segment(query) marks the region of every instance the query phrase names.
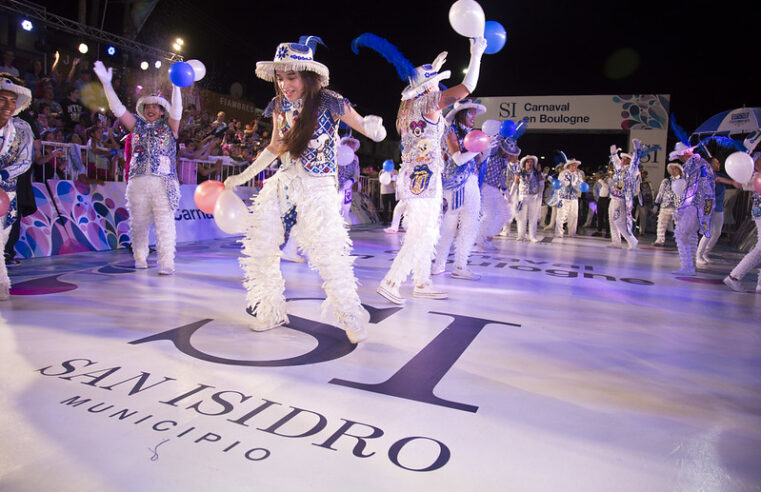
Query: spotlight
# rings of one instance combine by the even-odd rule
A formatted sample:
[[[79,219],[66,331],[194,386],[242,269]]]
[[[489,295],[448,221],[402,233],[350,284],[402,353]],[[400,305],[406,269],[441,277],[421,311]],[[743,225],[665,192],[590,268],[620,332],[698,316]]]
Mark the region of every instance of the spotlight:
[[[140,68],[145,71],[146,70],[149,68],[149,65],[147,61],[142,61],[140,65]]]
[[[21,27],[26,31],[32,31],[34,27],[32,22],[28,19],[24,19],[21,23]]]
[[[116,50],[115,47],[111,46],[109,46],[106,51],[108,55],[113,56],[116,54]]]
[[[156,60],[154,64],[154,66],[156,69],[160,69],[162,65],[162,62],[160,60]]]
[[[172,48],[176,51],[181,51],[182,48],[180,44],[176,43],[175,42],[172,46]]]
[[[463,75],[464,74],[467,75],[468,71],[467,69],[468,68],[462,70]]]
[[[88,45],[84,43],[80,43],[78,49],[81,54],[86,54],[89,50],[89,49]]]
[[[179,45],[182,46],[184,45],[184,40],[181,38],[177,38],[175,42]]]

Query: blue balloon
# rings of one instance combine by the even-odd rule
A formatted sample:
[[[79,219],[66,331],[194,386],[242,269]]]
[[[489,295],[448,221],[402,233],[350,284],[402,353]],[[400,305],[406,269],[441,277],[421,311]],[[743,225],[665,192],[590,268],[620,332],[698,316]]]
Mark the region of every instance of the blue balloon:
[[[501,123],[500,128],[500,133],[503,137],[508,138],[514,135],[516,130],[516,123],[511,120],[506,120]]]
[[[500,51],[506,43],[507,34],[505,29],[499,22],[493,21],[486,21],[485,24],[484,36],[487,42],[487,46],[484,52],[487,54],[494,54]]]
[[[389,172],[393,171],[395,166],[393,161],[391,160],[387,160],[383,162],[383,170],[387,172]]]
[[[582,182],[580,186],[580,188],[581,192],[585,192],[589,191],[589,187],[588,183],[584,182]]]
[[[559,189],[562,187],[562,183],[556,178],[552,180],[552,185],[554,189]]]
[[[194,71],[191,65],[185,62],[176,62],[169,67],[169,78],[173,84],[179,87],[187,87],[193,84],[195,77]]]

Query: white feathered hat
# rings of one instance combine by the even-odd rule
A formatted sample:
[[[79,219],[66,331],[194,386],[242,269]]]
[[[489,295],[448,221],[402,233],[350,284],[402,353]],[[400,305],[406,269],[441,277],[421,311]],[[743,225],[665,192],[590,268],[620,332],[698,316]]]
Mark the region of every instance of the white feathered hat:
[[[697,147],[695,146],[691,147],[687,145],[680,141],[675,144],[674,150],[669,154],[669,160],[678,160],[679,156],[687,152],[691,152]]]
[[[143,111],[146,104],[157,104],[164,108],[166,114],[168,114],[170,109],[170,105],[168,101],[162,96],[158,92],[150,95],[141,97],[138,100],[136,104],[136,111],[139,117],[144,120],[146,119]]]
[[[538,164],[538,160],[537,156],[531,155],[527,155],[520,159],[520,165],[522,169],[525,165],[525,162],[529,160],[533,160],[535,166],[537,162]]]
[[[440,81],[450,78],[451,72],[449,70],[439,73],[440,69],[446,61],[447,52],[445,51],[437,56],[433,63],[420,66],[415,69],[415,75],[409,79],[409,84],[402,92],[402,100],[409,100],[423,93],[432,86],[437,86]]]
[[[272,82],[275,82],[275,71],[310,71],[318,75],[321,87],[326,87],[329,83],[329,70],[325,65],[314,60],[314,53],[317,42],[323,43],[318,36],[302,36],[299,43],[282,43],[277,47],[273,61],[261,61],[257,62],[255,72],[258,78]]]
[[[566,160],[568,161],[564,164],[563,169],[567,169],[569,165],[575,165],[579,166],[581,165],[581,161],[571,158],[573,159]]]
[[[12,116],[16,116],[30,105],[32,98],[31,90],[21,85],[15,83],[10,79],[6,77],[0,77],[0,91],[7,91],[15,93],[17,95],[16,108]]]
[[[681,174],[685,174],[683,172],[683,167],[680,163],[676,162],[671,162],[667,164],[667,171],[669,171],[671,167],[675,167],[679,169]]]

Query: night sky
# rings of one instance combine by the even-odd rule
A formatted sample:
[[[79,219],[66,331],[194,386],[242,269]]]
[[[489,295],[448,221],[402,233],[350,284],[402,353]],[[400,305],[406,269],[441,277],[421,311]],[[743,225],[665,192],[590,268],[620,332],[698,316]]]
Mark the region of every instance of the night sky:
[[[714,113],[742,106],[760,106],[759,87],[758,23],[749,11],[750,1],[716,6],[702,2],[607,2],[602,6],[594,2],[505,1],[482,0],[486,19],[501,22],[509,34],[505,48],[495,55],[484,55],[476,97],[493,96],[657,93],[671,93],[672,108],[681,126],[689,132]],[[186,40],[184,55],[205,62],[208,74],[203,86],[226,93],[234,81],[244,85],[244,96],[263,108],[274,93],[272,85],[254,77],[255,61],[272,59],[276,45],[306,34],[320,35],[328,47],[318,47],[316,58],[331,69],[331,87],[350,99],[361,113],[383,115],[391,134],[403,84],[393,67],[375,52],[363,48],[357,56],[350,51],[350,40],[366,31],[389,39],[416,66],[431,62],[441,50],[450,52],[444,69],[452,69],[452,78],[444,82],[451,86],[460,82],[469,57],[467,40],[453,31],[447,18],[451,2],[383,0],[379,1],[267,2],[160,0],[141,32],[137,41],[167,48],[178,35]],[[76,18],[76,2],[48,1],[49,11]],[[121,4],[110,3],[105,29],[119,33]]]

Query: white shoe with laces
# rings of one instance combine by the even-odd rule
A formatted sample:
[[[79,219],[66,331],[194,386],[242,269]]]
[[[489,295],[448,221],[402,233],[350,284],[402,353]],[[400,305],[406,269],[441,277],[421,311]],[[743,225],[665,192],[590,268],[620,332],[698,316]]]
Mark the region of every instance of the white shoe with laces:
[[[740,280],[734,279],[729,275],[723,279],[723,283],[732,290],[736,292],[745,292],[745,291]],[[760,289],[756,288],[757,292]]]
[[[438,299],[436,300],[444,299],[448,298],[448,293],[439,289],[433,287],[432,283],[428,282],[422,286],[416,286],[413,290],[413,296],[417,298]]]
[[[456,267],[451,274],[452,278],[468,280],[480,280],[481,275],[477,274],[473,272],[468,268]]]
[[[382,281],[377,289],[377,293],[391,302],[398,305],[402,305],[405,303],[405,299],[401,295],[399,291],[399,286],[395,285],[393,286],[389,285],[386,281]]]

